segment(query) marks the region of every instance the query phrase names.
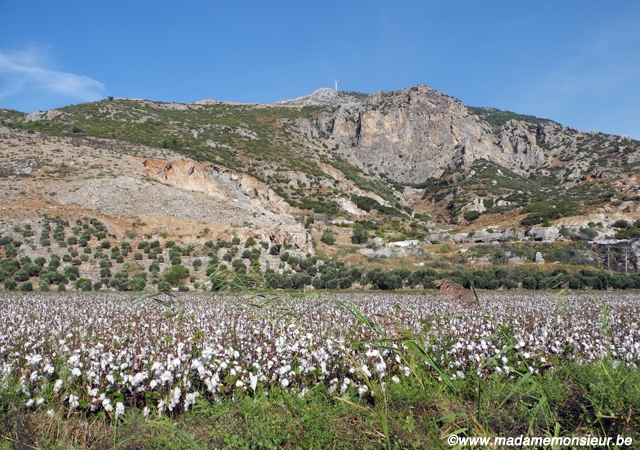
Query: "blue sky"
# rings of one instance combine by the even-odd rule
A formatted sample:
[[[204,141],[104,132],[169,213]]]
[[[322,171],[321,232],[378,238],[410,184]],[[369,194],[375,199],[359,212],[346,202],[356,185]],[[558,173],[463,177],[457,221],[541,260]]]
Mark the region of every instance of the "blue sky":
[[[436,1],[235,1],[137,1],[0,0],[0,106],[30,112],[114,96],[185,102],[207,98],[244,102],[270,102],[305,95],[320,87],[333,87],[330,77],[341,79],[340,89],[365,92],[388,91],[423,83],[474,106],[488,106],[549,118],[585,131],[596,130],[640,138],[640,1],[526,1],[462,0]]]

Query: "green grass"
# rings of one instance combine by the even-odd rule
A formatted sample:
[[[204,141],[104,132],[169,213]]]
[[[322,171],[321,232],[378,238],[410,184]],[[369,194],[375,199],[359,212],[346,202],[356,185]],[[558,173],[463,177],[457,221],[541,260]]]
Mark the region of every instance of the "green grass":
[[[2,386],[0,400],[0,449],[31,448],[201,448],[250,449],[254,448],[345,449],[411,448],[422,449],[448,448],[445,438],[452,432],[468,436],[518,436],[522,434],[533,436],[628,436],[638,443],[640,424],[640,371],[605,362],[586,365],[565,362],[539,375],[512,379],[505,376],[481,380],[470,372],[464,380],[452,380],[453,389],[443,382],[426,382],[411,376],[399,384],[388,384],[385,389],[389,444],[385,441],[375,400],[369,396],[360,397],[352,391],[346,396],[328,396],[323,388],[311,390],[304,395],[274,389],[212,402],[204,398],[199,399],[192,411],[178,413],[173,416],[144,418],[139,410],[132,408],[116,423],[86,412],[70,412],[62,401],[54,405],[54,417],[48,416],[44,408],[27,409],[16,385]],[[545,398],[544,406],[536,411],[541,395]],[[483,394],[478,398],[479,382]]]

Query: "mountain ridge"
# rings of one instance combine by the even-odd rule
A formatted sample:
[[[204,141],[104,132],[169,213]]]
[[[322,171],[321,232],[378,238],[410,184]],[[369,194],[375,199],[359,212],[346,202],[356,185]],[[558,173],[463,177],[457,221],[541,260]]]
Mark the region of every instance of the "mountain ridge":
[[[416,214],[438,218],[428,223],[471,225],[463,216],[465,212],[475,211],[482,215],[512,214],[514,225],[521,226],[523,212],[544,200],[539,193],[545,193],[547,200],[567,203],[571,214],[596,212],[581,194],[586,189],[604,200],[624,178],[635,173],[640,143],[627,138],[591,132],[585,133],[550,120],[489,108],[468,107],[458,100],[424,85],[372,94],[344,92],[323,87],[306,96],[265,105],[202,100],[191,104],[127,99],[111,99],[26,115],[15,111],[0,110],[0,121],[11,128],[66,136],[94,136],[104,139],[117,139],[152,147],[168,149],[197,162],[217,164],[250,176],[270,187],[273,192],[301,214],[357,214],[404,217],[406,221]],[[469,184],[482,168],[484,160],[514,174],[508,183],[502,178]],[[530,191],[518,194],[517,183]],[[562,186],[563,192],[543,186]]]

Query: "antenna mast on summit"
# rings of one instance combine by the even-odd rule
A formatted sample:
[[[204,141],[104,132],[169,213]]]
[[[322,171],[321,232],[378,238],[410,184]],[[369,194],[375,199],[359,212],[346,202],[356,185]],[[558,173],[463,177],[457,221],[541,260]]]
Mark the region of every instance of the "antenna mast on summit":
[[[334,87],[335,91],[338,91],[338,83],[343,80],[336,80],[331,78],[334,83]]]

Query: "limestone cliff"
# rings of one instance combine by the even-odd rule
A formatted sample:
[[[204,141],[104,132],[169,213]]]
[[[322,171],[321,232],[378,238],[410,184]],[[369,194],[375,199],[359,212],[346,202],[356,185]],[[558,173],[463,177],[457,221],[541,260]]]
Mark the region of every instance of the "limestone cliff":
[[[314,136],[321,132],[329,136],[326,142],[329,148],[334,148],[351,163],[366,171],[376,174],[383,174],[396,181],[403,183],[418,183],[462,167],[468,167],[475,161],[482,158],[494,161],[518,173],[525,174],[530,170],[541,166],[547,161],[544,152],[536,143],[536,135],[518,121],[509,121],[495,134],[490,126],[469,113],[467,108],[462,102],[423,85],[418,85],[408,89],[373,94],[358,103],[351,96],[348,102],[339,106],[335,112],[326,111],[311,120],[299,120],[299,130],[307,136]]]

